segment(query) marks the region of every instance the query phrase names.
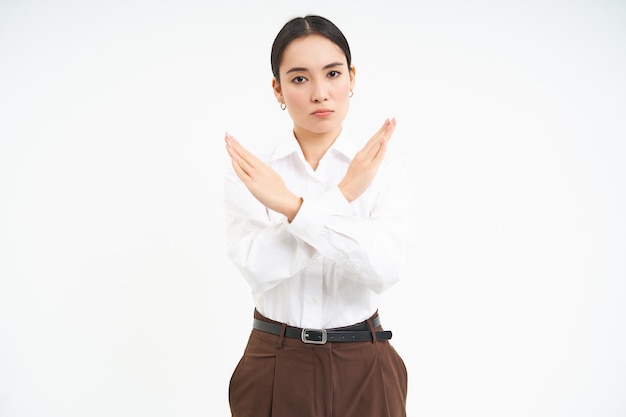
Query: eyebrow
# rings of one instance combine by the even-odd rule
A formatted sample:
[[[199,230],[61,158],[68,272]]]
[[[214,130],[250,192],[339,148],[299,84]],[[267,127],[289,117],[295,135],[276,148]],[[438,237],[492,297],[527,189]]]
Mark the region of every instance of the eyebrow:
[[[285,73],[288,74],[294,72],[304,72],[308,71],[308,69],[304,67],[294,67],[290,69]],[[336,67],[344,65],[344,63],[340,62],[333,62],[329,64],[328,64],[323,67],[323,69],[327,69]]]

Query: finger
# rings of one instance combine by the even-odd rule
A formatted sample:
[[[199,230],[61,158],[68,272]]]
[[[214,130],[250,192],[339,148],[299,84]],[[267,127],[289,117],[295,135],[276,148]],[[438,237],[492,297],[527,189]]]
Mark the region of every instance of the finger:
[[[246,181],[248,180],[249,176],[242,167],[241,164],[240,160],[237,155],[233,152],[232,148],[228,145],[226,145],[226,148],[231,160],[231,164],[236,174],[241,180]]]
[[[227,142],[230,146],[234,153],[238,155],[241,159],[247,162],[251,166],[259,165],[260,161],[256,156],[250,152],[233,137],[232,135],[228,134],[228,140]]]
[[[385,131],[389,122],[387,118],[381,127],[368,141],[364,146],[360,152],[365,156],[372,157],[377,151],[378,145],[377,145]]]
[[[248,180],[251,178],[254,168],[244,159],[238,154],[227,140],[226,147],[228,153],[231,159],[231,163],[237,174],[242,180]]]
[[[380,140],[385,134],[385,132],[389,129],[391,122],[389,118],[388,117],[380,128],[372,137],[369,142],[369,143],[374,144]]]
[[[375,164],[379,164],[381,162],[385,155],[388,147],[387,146],[388,140],[384,140],[386,141],[381,141],[380,145],[377,151],[372,160]]]
[[[379,151],[381,143],[385,142],[389,139],[395,128],[395,119],[386,119],[383,125],[374,135],[366,145],[363,150],[364,150],[367,156],[373,159]]]
[[[385,133],[383,137],[380,142],[380,145],[373,159],[379,162],[383,159],[386,153],[387,149],[387,145],[392,136],[393,133],[397,124],[395,117],[391,119],[389,129]]]
[[[391,138],[396,127],[397,123],[395,117],[393,117],[390,121],[388,128],[384,134],[382,139],[386,142],[388,142]]]
[[[239,155],[235,154],[233,158],[232,157],[233,160],[248,178],[252,178],[253,174],[255,171],[254,167],[243,158]]]
[[[376,144],[378,142],[384,141],[389,139],[394,130],[396,125],[395,118],[391,119],[387,118],[384,124],[378,132],[373,136],[371,140],[372,144]]]
[[[241,167],[238,162],[235,158],[231,158],[231,164],[234,171],[239,178],[245,183],[248,181],[249,177]]]
[[[255,162],[258,167],[259,161],[253,154],[249,152],[241,145],[238,142],[233,136],[227,133],[225,139],[227,151],[231,157],[231,160],[235,163],[237,167],[241,169],[241,173],[245,174],[250,179],[255,169]]]

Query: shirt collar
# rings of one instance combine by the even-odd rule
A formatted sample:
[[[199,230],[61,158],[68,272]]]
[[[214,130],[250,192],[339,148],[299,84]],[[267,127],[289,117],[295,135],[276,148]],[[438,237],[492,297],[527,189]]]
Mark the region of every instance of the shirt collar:
[[[336,139],[327,152],[337,152],[345,157],[349,160],[353,159],[359,149],[359,145],[346,134],[342,131]],[[278,144],[271,155],[270,163],[288,156],[294,153],[299,153],[302,157],[302,151],[294,134],[292,133],[278,143]]]

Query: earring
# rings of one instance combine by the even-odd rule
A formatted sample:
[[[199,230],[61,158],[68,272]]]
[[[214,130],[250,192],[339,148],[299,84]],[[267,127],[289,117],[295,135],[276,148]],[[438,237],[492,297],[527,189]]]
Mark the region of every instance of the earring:
[[[285,103],[281,103],[280,106],[281,110],[285,110],[286,109],[286,105]]]
[[[353,94],[353,90],[350,90],[349,98],[352,98],[354,93]]]

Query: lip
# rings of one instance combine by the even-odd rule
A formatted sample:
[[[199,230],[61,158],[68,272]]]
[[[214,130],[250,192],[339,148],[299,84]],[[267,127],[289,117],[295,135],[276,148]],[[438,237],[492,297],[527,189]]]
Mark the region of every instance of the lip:
[[[315,116],[322,117],[328,116],[334,112],[332,110],[323,108],[324,109],[318,109],[316,110],[312,113],[311,114]]]

